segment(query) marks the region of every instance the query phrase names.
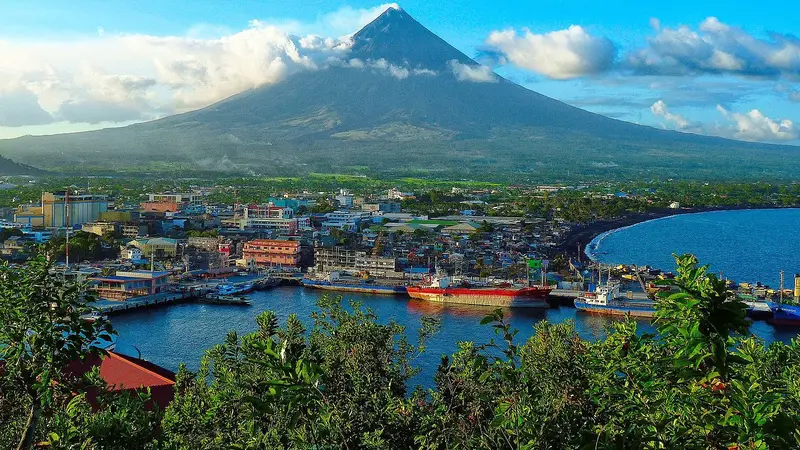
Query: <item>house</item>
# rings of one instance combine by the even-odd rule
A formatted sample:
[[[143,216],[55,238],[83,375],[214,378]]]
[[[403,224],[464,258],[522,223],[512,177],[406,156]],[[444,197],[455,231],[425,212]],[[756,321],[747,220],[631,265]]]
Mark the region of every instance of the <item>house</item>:
[[[129,246],[122,250],[121,255],[122,259],[133,261],[139,261],[143,259],[142,251],[138,248],[133,246]]]
[[[146,405],[148,409],[157,408],[163,411],[174,398],[175,384],[175,373],[147,361],[141,359],[111,351],[104,351],[102,355],[91,354],[84,359],[72,363],[66,368],[66,373],[75,377],[80,377],[98,367],[100,377],[106,384],[109,391],[113,393],[132,393],[150,391],[150,402]],[[89,402],[96,406],[97,393],[91,391],[86,394]]]

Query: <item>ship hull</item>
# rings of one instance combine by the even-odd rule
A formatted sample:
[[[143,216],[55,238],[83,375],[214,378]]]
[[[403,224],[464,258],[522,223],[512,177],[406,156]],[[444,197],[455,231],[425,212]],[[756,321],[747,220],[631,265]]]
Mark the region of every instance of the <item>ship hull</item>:
[[[768,301],[766,302],[773,314],[772,318],[767,321],[770,323],[777,326],[783,326],[800,327],[800,306],[794,305],[789,305]]]
[[[303,285],[309,288],[333,291],[383,295],[401,295],[406,294],[405,286],[400,285],[396,286],[366,285],[340,283],[334,283],[311,280],[303,280]]]
[[[589,304],[583,301],[576,299],[574,302],[575,307],[580,310],[588,313],[595,314],[613,316],[624,316],[628,315],[632,317],[647,318],[653,318],[655,314],[655,308],[647,305],[597,305]]]
[[[412,298],[431,302],[461,304],[482,306],[532,308],[550,308],[547,299],[550,289],[481,289],[459,288],[428,288],[413,286],[407,288],[408,295]]]

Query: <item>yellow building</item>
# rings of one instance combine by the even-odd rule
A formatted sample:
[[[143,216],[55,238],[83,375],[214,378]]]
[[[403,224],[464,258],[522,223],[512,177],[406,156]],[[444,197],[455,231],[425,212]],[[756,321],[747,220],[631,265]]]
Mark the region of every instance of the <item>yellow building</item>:
[[[42,192],[41,204],[37,206],[26,206],[20,207],[15,215],[15,222],[36,227],[57,228],[70,227],[80,224],[97,221],[101,213],[108,211],[109,202],[105,195],[73,194],[64,191],[54,193]]]
[[[20,224],[32,227],[44,227],[44,215],[41,206],[32,206],[28,205],[18,207],[14,216],[14,222]]]
[[[129,211],[106,211],[100,213],[98,220],[101,222],[123,222],[125,223],[133,221],[132,213]]]
[[[116,225],[112,223],[102,222],[94,222],[90,223],[87,223],[82,226],[82,231],[100,236],[102,236],[110,232],[112,233],[116,231]]]

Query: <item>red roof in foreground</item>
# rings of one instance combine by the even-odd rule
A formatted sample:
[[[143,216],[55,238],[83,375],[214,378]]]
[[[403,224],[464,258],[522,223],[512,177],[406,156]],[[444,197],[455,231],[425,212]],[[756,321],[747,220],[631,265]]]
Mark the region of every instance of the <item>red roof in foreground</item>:
[[[112,352],[106,352],[104,357],[92,356],[83,361],[74,363],[67,369],[68,373],[77,376],[83,375],[95,367],[99,366],[100,375],[112,392],[135,391],[150,389],[151,395],[151,402],[163,409],[171,402],[174,397],[175,374],[168,370],[141,359]]]

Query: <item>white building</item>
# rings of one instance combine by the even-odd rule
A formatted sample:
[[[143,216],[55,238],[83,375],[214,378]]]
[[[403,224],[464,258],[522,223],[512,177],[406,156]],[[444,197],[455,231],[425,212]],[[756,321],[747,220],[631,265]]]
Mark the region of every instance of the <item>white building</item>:
[[[335,211],[325,215],[326,220],[322,224],[323,229],[339,229],[343,231],[357,231],[362,221],[367,220],[371,220],[372,216],[372,212],[354,211]]]
[[[151,202],[163,201],[164,202],[173,202],[177,204],[200,204],[204,201],[205,195],[202,193],[164,193],[160,194],[148,194],[149,200]]]
[[[134,247],[126,247],[122,252],[122,258],[126,260],[137,261],[143,259],[142,251],[138,248]]]

